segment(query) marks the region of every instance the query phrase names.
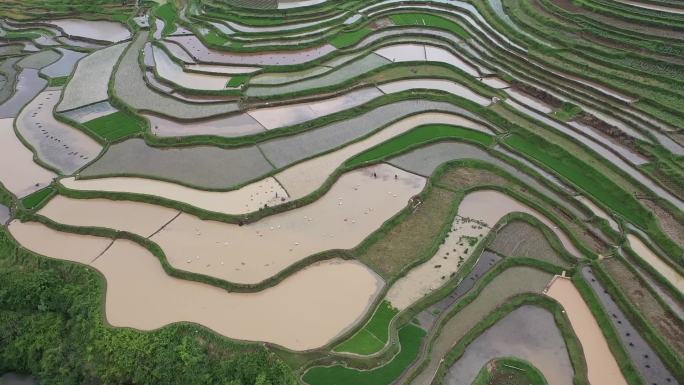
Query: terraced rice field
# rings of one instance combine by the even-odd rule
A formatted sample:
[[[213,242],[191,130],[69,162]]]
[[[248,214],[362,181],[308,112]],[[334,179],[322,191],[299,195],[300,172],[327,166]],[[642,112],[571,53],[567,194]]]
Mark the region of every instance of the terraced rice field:
[[[4,0],[0,8],[0,381],[58,384],[424,385],[455,384],[684,385],[684,80],[684,6],[675,0],[372,0],[173,0],[160,2]]]

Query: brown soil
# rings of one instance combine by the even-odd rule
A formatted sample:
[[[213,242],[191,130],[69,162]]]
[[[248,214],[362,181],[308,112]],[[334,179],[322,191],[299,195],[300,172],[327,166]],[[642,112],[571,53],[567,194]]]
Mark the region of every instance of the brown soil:
[[[535,87],[515,81],[512,86],[519,91],[528,95],[532,97],[540,100],[554,108],[558,108],[562,107],[563,103],[561,100],[543,90],[538,89]]]
[[[624,30],[631,32],[660,37],[667,39],[680,39],[684,38],[684,33],[670,29],[653,27],[648,25],[640,24],[623,19],[593,12],[589,9],[578,6],[573,4],[572,0],[551,0],[552,3],[569,12],[586,16],[586,17],[612,28]]]
[[[684,225],[673,215],[671,211],[665,209],[651,200],[641,198],[640,202],[650,209],[658,218],[663,231],[674,241],[681,247],[684,247]]]
[[[603,259],[603,265],[607,271],[620,287],[621,290],[629,299],[658,330],[679,354],[684,354],[684,327],[678,318],[660,304],[642,281],[620,260],[616,258]]]
[[[618,128],[603,121],[588,112],[583,112],[575,117],[575,121],[590,127],[607,138],[627,147],[631,150],[648,159],[652,158],[649,154],[642,151],[636,145],[636,140],[632,137],[626,134]],[[516,82],[513,86],[517,90],[533,97],[556,109],[562,107],[564,102],[545,91],[523,83]]]
[[[575,121],[586,125],[592,128],[604,136],[623,145],[644,158],[652,160],[653,156],[646,152],[642,151],[640,147],[636,146],[636,140],[616,127],[607,123],[604,121],[597,118],[593,115],[585,112],[582,112],[574,119]]]
[[[410,214],[397,225],[382,233],[372,245],[358,256],[359,259],[385,278],[389,279],[395,276],[406,267],[425,255],[432,246],[433,240],[437,238],[444,224],[453,219],[448,215],[455,197],[455,193],[439,188],[433,188],[424,201]]]
[[[461,168],[454,168],[444,173],[438,181],[439,184],[453,189],[460,190],[482,185],[493,185],[511,187],[512,183],[500,176],[491,172],[479,169],[465,167]]]
[[[559,253],[553,249],[541,230],[534,226],[526,222],[520,221],[514,221],[506,225],[498,231],[494,240],[489,246],[489,248],[503,255],[513,257],[528,257],[541,260],[562,266],[570,265],[560,257]]]

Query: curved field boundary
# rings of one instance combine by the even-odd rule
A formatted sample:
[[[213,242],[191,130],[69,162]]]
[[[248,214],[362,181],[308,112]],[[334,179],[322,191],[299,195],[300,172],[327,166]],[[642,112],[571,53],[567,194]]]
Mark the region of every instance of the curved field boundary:
[[[528,305],[521,305],[503,317],[467,345],[461,357],[456,360],[446,373],[443,383],[451,385],[469,385],[473,384],[480,368],[491,360],[504,357],[515,357],[532,363],[536,369],[536,375],[543,373],[541,383],[544,377],[548,379],[550,383],[561,385],[573,385],[574,371],[563,336],[560,331],[560,325],[567,328],[567,322],[555,322],[553,309]]]
[[[59,258],[63,258],[88,265],[100,271],[108,283],[106,302],[107,319],[110,324],[146,330],[153,330],[172,323],[191,322],[202,324],[224,335],[241,340],[264,340],[298,350],[310,349],[324,344],[354,322],[367,310],[368,302],[376,296],[382,285],[381,280],[359,262],[333,260],[314,265],[280,284],[258,294],[227,293],[218,288],[168,277],[151,254],[144,248],[131,241],[92,237],[57,232],[37,223],[25,224],[15,222],[9,226],[10,231],[26,248]],[[276,315],[288,308],[297,308],[298,320],[285,324]],[[349,279],[356,279],[359,286],[351,292],[344,284]],[[326,307],[330,308],[325,313],[332,315],[326,323],[317,313]],[[274,311],[274,316],[263,317],[263,310]],[[57,254],[58,245],[72,249]],[[36,231],[44,235],[37,239],[29,236]],[[314,324],[318,330],[315,334],[309,333]],[[342,309],[342,303],[350,304],[351,308]],[[184,306],[178,306],[179,301],[185,302]]]

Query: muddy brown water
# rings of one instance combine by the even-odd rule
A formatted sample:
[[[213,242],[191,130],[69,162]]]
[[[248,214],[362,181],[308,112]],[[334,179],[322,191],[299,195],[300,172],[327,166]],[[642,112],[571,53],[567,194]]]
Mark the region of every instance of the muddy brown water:
[[[205,284],[169,277],[155,256],[138,244],[125,240],[118,240],[113,243],[110,239],[64,233],[49,229],[42,224],[13,221],[8,229],[21,245],[35,252],[49,257],[88,264],[100,271],[107,279],[106,306],[106,319],[114,326],[151,330],[176,322],[194,322],[205,326],[227,337],[242,340],[271,342],[295,350],[313,349],[326,344],[355,325],[369,309],[384,284],[380,277],[360,262],[335,259],[320,262],[298,271],[275,286],[256,293],[238,294]]]
[[[56,174],[40,166],[33,161],[33,154],[17,137],[13,128],[13,119],[9,118],[5,119],[0,119],[0,181],[7,189],[18,197],[21,198],[30,194],[49,185],[56,176]]]
[[[342,176],[325,195],[309,205],[265,218],[243,226],[204,220],[185,214],[179,216],[151,238],[163,248],[171,265],[179,269],[208,275],[238,283],[258,283],[276,274],[288,266],[316,253],[334,249],[352,249],[390,218],[404,208],[411,197],[419,193],[425,185],[425,179],[384,164],[350,172]]]
[[[82,200],[57,197],[39,212],[58,222],[81,226],[93,226],[125,230],[148,236],[164,250],[170,264],[176,268],[212,276],[239,283],[259,283],[292,264],[314,254],[328,250],[353,248],[390,218],[406,206],[410,198],[419,193],[425,185],[426,179],[385,164],[381,164],[345,173],[325,195],[308,205],[241,226],[234,224],[204,220],[184,213],[180,214],[175,210],[149,204],[129,201],[111,201],[103,199]],[[271,199],[274,192],[255,189],[253,196]]]
[[[663,260],[655,253],[638,237],[632,234],[627,234],[627,238],[631,249],[664,277],[676,288],[681,292],[684,292],[684,277]]]
[[[368,310],[383,284],[381,279],[367,267],[356,261],[330,260],[318,263],[299,271],[274,287],[255,293],[244,294],[230,293],[209,285],[172,278],[165,273],[157,259],[141,247],[128,241],[119,240],[92,265],[107,277],[106,311],[108,321],[115,326],[123,326],[146,330],[152,330],[168,324],[182,321],[199,323],[221,334],[234,339],[271,342],[295,350],[317,348],[329,342],[359,321]]]
[[[275,179],[271,177],[250,184],[238,189],[225,192],[215,192],[195,189],[173,183],[142,178],[126,177],[117,177],[94,179],[76,179],[72,177],[61,179],[61,184],[70,189],[85,191],[101,191],[142,194],[151,196],[155,196],[189,204],[202,209],[227,214],[245,214],[257,211],[265,205],[271,207],[289,201],[287,193]]]
[[[284,201],[302,198],[320,188],[328,177],[346,160],[369,148],[408,131],[415,127],[426,124],[448,124],[465,127],[487,133],[492,133],[486,126],[467,118],[452,114],[436,112],[429,112],[411,116],[394,123],[365,139],[324,155],[305,161],[286,169],[275,175],[275,178],[269,177],[237,189],[226,192],[211,192],[190,188],[172,183],[142,178],[128,177],[118,177],[87,179],[64,178],[60,181],[65,187],[76,190],[93,191],[127,192],[141,194],[153,195],[193,205],[207,210],[229,214],[244,214],[255,211],[266,204],[270,207],[283,203],[282,198],[288,198]]]
[[[589,382],[594,384],[628,385],[598,325],[589,308],[578,291],[569,279],[563,278],[556,278],[547,290],[546,295],[556,300],[562,305],[581,344],[586,362]]]
[[[88,264],[111,244],[111,240],[104,238],[66,233],[53,230],[43,225],[36,222],[27,222],[23,223],[15,219],[9,224],[8,228],[12,236],[24,247],[34,252],[48,257],[53,258],[86,264]]]
[[[74,199],[59,195],[49,201],[38,213],[56,222],[74,226],[88,226],[109,228],[131,232],[146,237],[151,235],[179,214],[178,210],[143,203],[127,201],[116,201],[104,199]]]

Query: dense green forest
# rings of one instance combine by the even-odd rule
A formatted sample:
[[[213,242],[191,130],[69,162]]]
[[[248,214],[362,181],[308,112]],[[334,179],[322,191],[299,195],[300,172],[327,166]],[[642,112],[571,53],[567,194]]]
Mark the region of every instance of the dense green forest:
[[[5,228],[0,227],[0,373],[9,372],[33,373],[40,381],[41,385],[128,384],[216,384],[245,385],[294,384],[295,380],[289,368],[272,353],[262,346],[251,344],[239,344],[223,339],[200,327],[192,325],[174,325],[152,332],[144,332],[128,329],[107,327],[103,316],[104,294],[104,280],[94,271],[81,266],[45,259],[18,247]]]

